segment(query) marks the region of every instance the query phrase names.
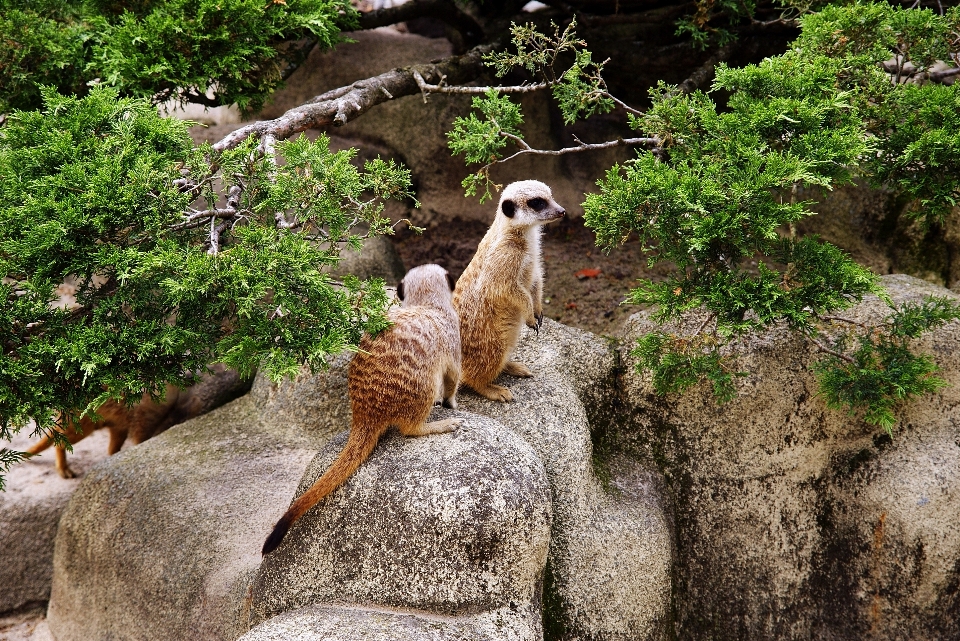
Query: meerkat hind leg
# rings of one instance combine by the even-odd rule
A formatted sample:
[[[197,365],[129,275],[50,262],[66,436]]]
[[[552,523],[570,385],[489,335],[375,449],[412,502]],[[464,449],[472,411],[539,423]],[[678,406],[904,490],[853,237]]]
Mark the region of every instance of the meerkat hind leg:
[[[55,446],[55,451],[56,455],[55,462],[55,467],[58,473],[62,478],[67,479],[76,478],[76,473],[72,471],[67,462],[66,451],[63,447]]]
[[[533,372],[524,364],[518,361],[509,361],[503,369],[503,373],[513,376],[526,378],[534,376]]]
[[[451,409],[457,409],[456,395],[459,384],[460,372],[458,371],[455,373],[449,371],[444,374],[443,383],[442,406]]]
[[[462,422],[462,419],[456,418],[451,418],[438,421],[427,422],[417,425],[412,425],[400,426],[400,432],[406,436],[420,436],[445,433],[454,431]]]

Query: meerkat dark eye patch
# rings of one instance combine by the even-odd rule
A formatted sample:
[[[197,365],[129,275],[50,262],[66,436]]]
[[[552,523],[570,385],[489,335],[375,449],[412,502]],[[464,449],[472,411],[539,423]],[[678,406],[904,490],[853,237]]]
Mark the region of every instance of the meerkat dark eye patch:
[[[515,203],[510,200],[505,200],[502,204],[502,211],[506,217],[511,218],[515,215],[516,207]]]
[[[546,208],[548,204],[546,200],[542,198],[534,198],[529,200],[527,204],[531,209],[538,212],[542,211]]]
[[[451,291],[455,291],[455,282],[452,276],[448,273],[446,273],[446,278]]]
[[[404,298],[404,281],[402,280],[398,283],[397,290],[397,295],[398,299],[402,301]]]

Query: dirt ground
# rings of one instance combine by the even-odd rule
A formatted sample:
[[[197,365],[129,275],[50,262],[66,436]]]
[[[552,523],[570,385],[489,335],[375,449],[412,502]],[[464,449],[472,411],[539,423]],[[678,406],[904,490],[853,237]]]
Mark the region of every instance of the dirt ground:
[[[544,227],[542,249],[545,269],[544,302],[545,315],[555,320],[602,335],[616,336],[625,320],[640,308],[622,302],[639,277],[662,281],[668,273],[669,266],[661,265],[648,269],[638,241],[634,239],[606,255],[596,247],[594,233],[584,225],[582,218],[567,218]],[[449,223],[429,228],[420,235],[403,228],[392,239],[406,267],[432,262],[442,265],[455,277],[459,277],[469,262],[488,227],[486,223],[456,219]],[[599,274],[587,276],[581,270],[599,270]]]
[[[53,641],[44,617],[44,611],[41,607],[15,615],[0,617],[0,641]]]

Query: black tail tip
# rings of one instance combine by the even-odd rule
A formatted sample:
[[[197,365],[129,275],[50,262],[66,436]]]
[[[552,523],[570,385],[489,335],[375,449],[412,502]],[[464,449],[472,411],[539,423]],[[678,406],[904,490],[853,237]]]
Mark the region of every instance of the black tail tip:
[[[271,533],[267,538],[262,549],[262,555],[268,554],[275,550],[282,542],[289,529],[290,525],[285,518],[282,518],[276,525]]]

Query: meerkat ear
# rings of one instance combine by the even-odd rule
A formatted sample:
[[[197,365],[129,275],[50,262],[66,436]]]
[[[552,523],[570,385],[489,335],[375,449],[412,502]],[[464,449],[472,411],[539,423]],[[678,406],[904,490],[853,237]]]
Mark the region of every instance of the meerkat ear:
[[[455,282],[452,276],[451,276],[448,271],[446,274],[446,278],[449,285],[451,291],[455,291]]]
[[[516,209],[515,203],[511,200],[505,200],[502,204],[502,210],[505,216],[509,218],[514,217]]]
[[[397,290],[397,295],[398,299],[402,301],[404,298],[404,281],[402,280],[398,283]]]

